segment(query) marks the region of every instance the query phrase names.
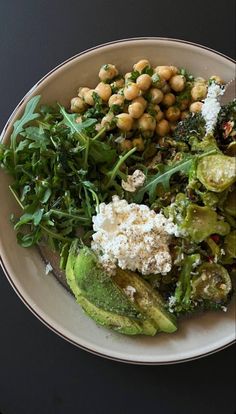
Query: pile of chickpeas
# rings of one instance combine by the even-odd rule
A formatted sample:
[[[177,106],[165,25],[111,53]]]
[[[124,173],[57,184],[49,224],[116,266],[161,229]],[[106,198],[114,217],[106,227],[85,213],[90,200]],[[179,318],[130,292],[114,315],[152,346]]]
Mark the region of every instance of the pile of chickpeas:
[[[143,59],[134,64],[133,70],[136,75],[133,81],[132,72],[128,72],[124,76],[120,75],[115,65],[111,64],[104,65],[100,68],[99,75],[100,81],[97,86],[93,89],[86,87],[79,88],[78,95],[71,100],[71,112],[78,114],[77,122],[82,122],[84,112],[95,105],[94,92],[101,98],[103,104],[107,106],[107,112],[102,119],[98,121],[97,130],[104,127],[108,132],[116,128],[124,139],[120,142],[121,150],[128,150],[135,146],[138,151],[143,151],[145,146],[144,143],[145,139],[151,137],[162,138],[171,134],[174,130],[178,122],[186,118],[192,113],[196,113],[200,111],[207,93],[207,89],[208,81],[202,78],[196,78],[189,81],[176,66],[158,66],[153,68],[148,60]],[[211,79],[218,83],[223,83],[219,76],[212,76]],[[188,94],[183,93],[188,90]]]

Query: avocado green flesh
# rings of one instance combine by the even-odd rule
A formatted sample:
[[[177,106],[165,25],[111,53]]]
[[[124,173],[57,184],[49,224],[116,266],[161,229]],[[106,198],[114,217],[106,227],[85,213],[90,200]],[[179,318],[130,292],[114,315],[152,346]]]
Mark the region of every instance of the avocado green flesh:
[[[66,276],[68,285],[74,294],[77,300],[87,315],[91,317],[96,323],[124,334],[131,335],[143,334],[153,336],[159,331],[168,332],[174,332],[176,328],[175,322],[173,317],[164,307],[164,301],[143,279],[134,273],[125,271],[118,269],[117,274],[113,277],[107,275],[100,267],[97,263],[95,255],[89,248],[85,247],[78,252],[74,245],[71,249],[67,262],[66,269]],[[134,297],[130,298],[126,293],[125,288],[132,285],[135,289]]]
[[[141,325],[137,322],[127,317],[116,314],[109,312],[97,307],[89,301],[84,297],[84,296],[80,295],[77,297],[77,301],[81,306],[87,315],[91,317],[97,324],[101,325],[127,335],[135,335],[143,333],[143,329]]]
[[[124,289],[128,286],[132,286],[136,291],[134,295],[134,300],[148,319],[152,321],[160,331],[170,333],[177,331],[176,321],[174,317],[171,313],[166,310],[162,297],[146,282],[140,277],[134,273],[129,271],[125,271],[121,269],[117,269],[116,275],[114,278],[117,284]]]
[[[85,247],[79,251],[79,254],[74,263],[74,271],[76,282],[82,293],[87,299],[99,308],[122,315],[136,319],[144,319],[142,314],[130,300],[126,297],[124,293],[114,282],[111,277],[104,272],[97,264],[97,259],[93,252],[89,248]]]

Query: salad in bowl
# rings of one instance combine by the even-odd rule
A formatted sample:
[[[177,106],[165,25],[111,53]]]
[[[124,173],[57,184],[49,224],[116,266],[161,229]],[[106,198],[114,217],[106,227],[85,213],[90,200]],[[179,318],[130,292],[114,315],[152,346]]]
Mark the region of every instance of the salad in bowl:
[[[0,165],[12,178],[10,190],[21,210],[21,214],[10,216],[18,242],[24,249],[36,245],[57,253],[67,285],[86,314],[98,324],[126,335],[155,335],[159,332],[171,333],[177,331],[179,320],[184,316],[212,310],[225,313],[233,295],[233,282],[236,272],[236,212],[235,208],[236,186],[236,100],[221,107],[219,99],[224,92],[224,82],[217,73],[208,79],[194,76],[183,68],[169,65],[153,65],[150,60],[143,58],[130,67],[130,72],[123,73],[111,62],[98,67],[97,85],[93,88],[78,84],[77,95],[71,97],[70,106],[64,107],[59,101],[52,105],[41,104],[39,95],[33,96],[28,102],[21,118],[15,122],[9,143],[0,143]],[[46,270],[53,270],[49,263]]]

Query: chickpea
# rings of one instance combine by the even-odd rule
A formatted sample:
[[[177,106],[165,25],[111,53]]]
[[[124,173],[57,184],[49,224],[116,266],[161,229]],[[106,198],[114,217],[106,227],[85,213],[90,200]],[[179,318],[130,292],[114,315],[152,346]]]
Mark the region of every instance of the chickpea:
[[[181,112],[179,108],[174,106],[170,106],[172,107],[169,107],[166,111],[165,115],[168,121],[173,122],[177,121],[180,117]]]
[[[157,122],[156,131],[158,135],[163,137],[163,136],[167,135],[170,131],[170,127],[169,123],[166,119],[162,119],[158,124]]]
[[[174,75],[169,81],[169,83],[172,89],[176,92],[181,92],[185,87],[186,82],[186,78],[182,75]]]
[[[156,126],[156,121],[154,117],[147,113],[145,113],[139,118],[138,122],[138,126],[141,131],[154,131]]]
[[[163,111],[160,110],[156,115],[155,118],[157,122],[158,122],[164,118],[164,115]]]
[[[170,93],[171,89],[168,83],[166,82],[161,89],[164,94]]]
[[[137,78],[136,82],[140,89],[140,90],[145,91],[149,89],[151,85],[152,81],[151,77],[147,74],[143,74],[141,75]]]
[[[101,81],[108,81],[112,79],[116,76],[118,75],[118,71],[114,64],[105,64],[100,68],[99,75],[98,75]]]
[[[103,82],[101,82],[96,86],[95,90],[96,92],[100,97],[103,101],[107,102],[109,99],[112,93],[112,90],[110,85]]]
[[[117,122],[117,127],[121,130],[127,132],[131,130],[133,126],[133,119],[130,114],[122,113],[116,116]]]
[[[168,93],[166,94],[165,94],[163,98],[162,103],[164,106],[168,107],[172,106],[175,102],[176,98],[174,94],[172,93]]]
[[[185,98],[187,99],[182,99],[179,104],[179,107],[181,111],[182,111],[188,108],[190,103],[189,100],[190,99]]]
[[[86,107],[86,105],[84,101],[83,101],[81,97],[75,97],[71,99],[71,112],[76,113],[80,113],[84,111]]]
[[[170,68],[172,72],[172,76],[176,75],[178,72],[178,68],[175,66],[169,66],[169,68]]]
[[[132,100],[139,96],[140,90],[137,84],[132,82],[126,85],[124,89],[124,93],[125,99],[130,100]]]
[[[144,108],[142,104],[138,102],[133,102],[135,103],[131,103],[128,107],[128,112],[132,117],[136,119],[141,117],[140,116],[143,114],[144,110]]]
[[[137,71],[141,73],[146,67],[151,67],[150,62],[148,60],[144,59],[143,59],[139,61],[135,64],[133,66],[134,71]]]
[[[155,72],[162,78],[166,80],[169,80],[173,74],[171,68],[168,66],[158,66],[155,68]]]
[[[190,112],[195,113],[200,112],[202,107],[203,103],[199,101],[195,101],[197,102],[193,102],[190,106],[189,108]]]
[[[144,110],[146,109],[147,105],[147,101],[141,96],[138,97],[133,100],[132,99],[132,103],[136,103],[137,102],[141,104],[142,104],[143,108],[144,106]]]
[[[189,117],[189,115],[190,115],[188,111],[182,111],[180,117],[181,120],[183,120]]]
[[[202,100],[206,97],[207,93],[207,86],[205,84],[201,84],[197,83],[191,90],[191,96],[194,101],[197,101]]]
[[[137,151],[140,152],[144,151],[145,146],[144,145],[144,141],[142,137],[140,136],[141,137],[134,138],[132,141],[133,147],[136,147]]]
[[[84,98],[85,93],[89,91],[91,89],[87,87],[81,87],[80,89],[79,87],[78,96],[81,97],[83,100]]]
[[[95,102],[94,103],[93,93],[96,91],[93,89],[91,89],[85,93],[84,96],[84,101],[89,105],[93,106]]]
[[[118,88],[118,89],[123,87],[125,83],[124,79],[123,78],[119,78],[121,79],[118,79],[112,83],[111,82],[111,87],[114,88]]]
[[[154,107],[152,107],[155,112],[158,113],[160,110],[160,106],[156,104],[154,105],[152,106]]]
[[[133,145],[131,140],[126,139],[124,140],[120,143],[120,148],[122,152],[125,151],[130,151],[128,150],[132,149]]]
[[[201,77],[196,77],[194,80],[194,85],[199,84],[206,84],[207,83],[205,79]]]
[[[101,123],[101,127],[105,127],[107,131],[114,129],[116,125],[115,121],[115,117],[113,113],[111,112],[109,112],[102,118]]]
[[[161,89],[166,83],[166,81],[160,77],[157,73],[154,72],[154,73],[151,78],[152,79],[152,83],[155,88]]]
[[[158,103],[162,102],[164,94],[163,93],[160,89],[155,88],[151,88],[150,91],[151,103],[156,104],[160,104]]]
[[[223,81],[221,77],[217,75],[214,75],[210,77],[210,80],[214,81],[219,84],[221,85],[225,83],[224,80]]]
[[[108,106],[111,107],[114,105],[116,105],[122,107],[124,103],[124,97],[122,95],[116,94],[112,94],[114,95],[111,95],[108,102]]]

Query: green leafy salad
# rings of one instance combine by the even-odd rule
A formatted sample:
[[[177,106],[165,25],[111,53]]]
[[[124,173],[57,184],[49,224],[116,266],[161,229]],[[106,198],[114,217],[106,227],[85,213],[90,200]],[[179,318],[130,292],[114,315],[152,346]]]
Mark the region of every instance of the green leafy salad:
[[[41,104],[39,95],[30,99],[21,118],[15,122],[9,143],[0,143],[0,166],[13,177],[10,190],[21,210],[21,215],[9,217],[15,229],[18,243],[26,249],[37,244],[57,253],[69,287],[83,309],[96,323],[124,334],[133,335],[137,334],[154,335],[158,332],[174,332],[177,328],[177,320],[184,315],[199,311],[226,310],[233,294],[233,282],[236,272],[236,99],[220,108],[219,97],[224,91],[224,81],[216,75],[207,80],[189,74],[185,69],[172,66],[152,66],[148,60],[143,59],[135,63],[130,73],[121,74],[113,63],[104,65],[99,69],[99,82],[95,88],[81,87],[66,109],[59,102],[51,105]]]

